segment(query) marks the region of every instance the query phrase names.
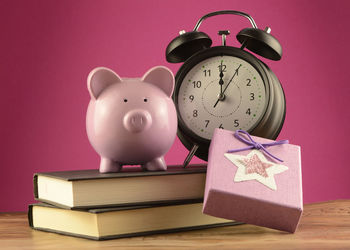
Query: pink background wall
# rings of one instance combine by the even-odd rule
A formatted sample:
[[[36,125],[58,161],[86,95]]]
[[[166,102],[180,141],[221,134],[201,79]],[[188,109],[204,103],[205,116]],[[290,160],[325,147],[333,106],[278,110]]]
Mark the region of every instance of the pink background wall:
[[[350,137],[348,129],[350,120],[348,106],[349,88],[349,43],[350,39],[348,11],[350,7],[350,1],[271,1],[208,1],[177,0],[173,1],[25,1],[1,0],[0,5],[0,70],[1,154],[0,211],[13,211],[26,210],[29,203],[33,202],[32,177],[34,172],[97,168],[100,160],[88,142],[85,130],[85,114],[89,98],[86,86],[86,76],[95,66],[106,66],[115,70],[119,75],[132,77],[142,76],[151,66],[166,65],[176,72],[180,65],[173,65],[165,62],[165,47],[182,29],[191,30],[199,18],[208,12],[225,9],[241,10],[252,15],[259,27],[271,26],[273,34],[280,40],[284,50],[283,59],[278,62],[265,61],[279,77],[285,90],[287,101],[287,114],[285,124],[279,138],[302,146],[303,182],[305,203],[334,199],[350,198],[350,169],[348,155]],[[215,33],[220,29],[229,29],[232,35],[228,37],[228,44],[238,46],[234,36],[238,31],[250,25],[246,18],[226,16],[209,19],[203,23],[200,30],[207,32],[213,39],[215,45],[219,45],[220,39]],[[180,164],[188,152],[177,139],[166,158],[168,164]]]

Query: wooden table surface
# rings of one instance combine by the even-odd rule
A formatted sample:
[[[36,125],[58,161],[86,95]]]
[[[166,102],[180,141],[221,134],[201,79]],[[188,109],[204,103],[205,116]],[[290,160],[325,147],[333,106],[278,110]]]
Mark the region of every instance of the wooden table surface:
[[[191,231],[178,233],[162,234],[152,236],[128,238],[103,241],[95,241],[33,230],[28,225],[27,216],[25,212],[12,213],[0,213],[0,249],[103,249],[107,248],[118,249],[136,249],[140,248],[149,249],[171,249],[179,247],[186,249],[196,248],[201,249],[235,249],[239,248],[246,249],[350,249],[350,200],[339,200],[305,205],[302,220],[296,233],[292,234],[250,225],[243,225]]]

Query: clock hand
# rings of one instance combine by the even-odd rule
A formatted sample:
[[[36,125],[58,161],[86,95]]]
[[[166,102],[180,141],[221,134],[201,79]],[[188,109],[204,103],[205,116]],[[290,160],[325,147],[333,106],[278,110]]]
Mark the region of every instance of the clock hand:
[[[218,96],[218,99],[214,106],[214,109],[219,101],[223,101],[225,96],[224,97],[223,91],[223,87],[224,83],[223,78],[224,77],[223,70],[223,62],[222,60],[219,68],[220,74],[219,73],[220,78],[219,82],[220,88],[220,92]]]
[[[223,70],[223,61],[221,61],[220,70],[220,75],[219,73],[220,78],[219,82],[220,88],[219,99],[223,99],[223,87],[224,83],[223,78],[224,77]]]
[[[223,96],[225,92],[235,76],[238,75],[238,71],[241,66],[241,64],[235,71],[235,72],[226,86],[222,93]],[[214,109],[215,108],[220,100],[220,98],[218,98],[218,99],[214,105]]]
[[[235,76],[238,75],[238,71],[241,66],[241,64],[235,71],[234,75],[232,77],[226,86],[223,92],[224,94],[226,90],[232,81]]]

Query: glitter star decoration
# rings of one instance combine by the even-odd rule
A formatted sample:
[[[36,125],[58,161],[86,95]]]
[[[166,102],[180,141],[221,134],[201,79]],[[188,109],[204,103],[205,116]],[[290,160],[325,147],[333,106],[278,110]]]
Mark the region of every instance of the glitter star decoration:
[[[273,190],[277,190],[275,179],[273,175],[281,173],[287,170],[288,168],[287,166],[275,163],[267,160],[263,154],[258,150],[253,149],[247,156],[232,154],[228,153],[224,154],[226,158],[232,162],[237,168],[237,170],[234,178],[234,182],[239,182],[244,181],[255,180],[268,187]]]
[[[256,154],[254,154],[251,158],[247,159],[243,159],[243,164],[245,164],[246,168],[246,169],[245,173],[248,174],[256,173],[266,178],[268,177],[266,170],[269,167],[273,165],[271,164],[262,162]]]

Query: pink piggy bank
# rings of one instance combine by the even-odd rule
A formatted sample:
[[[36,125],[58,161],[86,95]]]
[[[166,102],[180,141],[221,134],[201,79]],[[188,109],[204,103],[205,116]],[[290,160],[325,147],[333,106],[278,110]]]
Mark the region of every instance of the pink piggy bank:
[[[91,100],[88,107],[86,121],[87,135],[92,146],[101,157],[99,172],[103,173],[120,171],[123,165],[140,165],[143,169],[152,171],[159,170],[166,170],[167,168],[164,158],[165,153],[169,150],[175,140],[177,128],[177,118],[175,106],[171,98],[174,87],[174,77],[171,71],[165,67],[158,66],[151,69],[141,78],[121,78],[114,72],[107,68],[100,67],[91,71],[88,77],[87,84],[91,96]]]

